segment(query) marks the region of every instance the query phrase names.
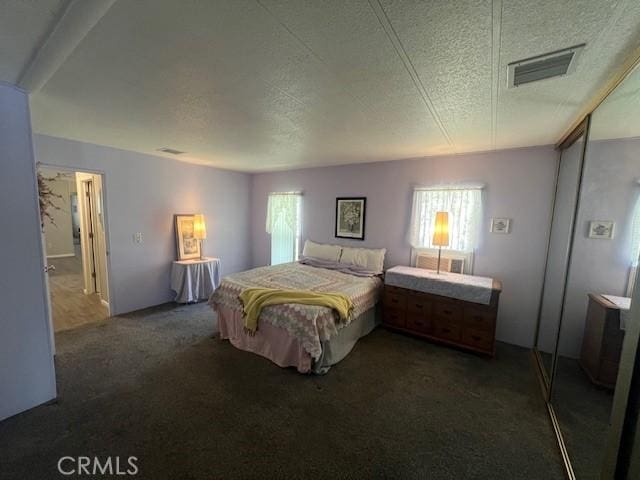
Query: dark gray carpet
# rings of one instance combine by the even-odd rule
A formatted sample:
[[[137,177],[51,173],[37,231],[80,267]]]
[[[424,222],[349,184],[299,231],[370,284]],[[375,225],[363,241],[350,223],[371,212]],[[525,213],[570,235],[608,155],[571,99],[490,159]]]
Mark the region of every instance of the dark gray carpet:
[[[352,353],[324,377],[303,376],[290,369],[281,369],[260,357],[234,349],[230,344],[211,337],[215,327],[213,317],[206,304],[144,311],[57,335],[59,400],[0,423],[0,477],[8,479],[56,478],[56,463],[61,455],[138,456],[139,478],[373,478],[486,479],[563,479],[563,469],[527,350],[500,344],[494,361],[379,329],[360,341]]]
[[[595,480],[599,479],[605,452],[606,442],[609,431],[609,421],[613,404],[613,391],[594,385],[589,379],[576,360],[560,356],[554,385],[553,404],[563,435],[576,477],[581,480]]]

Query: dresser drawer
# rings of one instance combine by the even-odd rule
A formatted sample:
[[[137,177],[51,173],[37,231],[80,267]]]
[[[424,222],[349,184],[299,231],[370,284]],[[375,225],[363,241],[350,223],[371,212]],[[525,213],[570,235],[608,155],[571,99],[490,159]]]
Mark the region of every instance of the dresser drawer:
[[[435,302],[433,305],[433,312],[435,316],[445,319],[451,322],[461,323],[463,311],[461,306],[449,303],[439,302]]]
[[[383,315],[383,319],[384,323],[394,326],[403,327],[403,329],[406,325],[406,316],[405,311],[397,308],[393,308],[385,306]]]
[[[479,308],[469,307],[464,307],[464,322],[465,326],[474,329],[493,331],[495,327],[495,312],[491,310],[487,310]]]
[[[493,351],[494,339],[493,333],[483,329],[465,328],[462,333],[462,342],[470,346],[487,351]]]
[[[390,308],[405,310],[407,304],[407,300],[405,295],[388,290],[385,290],[384,295],[383,303],[385,308],[389,307]]]
[[[449,321],[440,317],[433,319],[433,327],[432,332],[434,336],[444,339],[452,341],[460,341],[461,335],[461,326],[457,323]]]
[[[384,288],[385,292],[389,292],[401,294],[405,294],[409,291],[403,288],[385,284]]]
[[[425,315],[430,315],[432,306],[431,302],[426,298],[422,296],[416,295],[407,295],[407,311]]]
[[[422,333],[431,333],[432,327],[431,320],[423,314],[410,311],[408,311],[406,315],[406,328]]]

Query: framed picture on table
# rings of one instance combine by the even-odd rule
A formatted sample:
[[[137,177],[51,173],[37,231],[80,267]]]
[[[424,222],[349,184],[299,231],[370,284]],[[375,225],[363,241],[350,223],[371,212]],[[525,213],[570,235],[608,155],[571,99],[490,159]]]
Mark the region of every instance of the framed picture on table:
[[[200,258],[200,242],[194,237],[194,214],[177,214],[174,216],[175,220],[175,229],[177,253],[177,260],[183,260]]]

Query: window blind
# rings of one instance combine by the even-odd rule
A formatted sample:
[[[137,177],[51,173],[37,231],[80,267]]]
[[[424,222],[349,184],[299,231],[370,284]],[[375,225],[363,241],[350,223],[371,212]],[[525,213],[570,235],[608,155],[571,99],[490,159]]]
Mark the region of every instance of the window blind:
[[[298,256],[302,222],[301,217],[302,194],[299,192],[281,192],[279,193],[271,193],[268,198],[266,225],[266,232],[271,235],[271,265],[275,265],[295,261]]]
[[[414,248],[437,248],[432,243],[435,224],[436,212],[441,211],[449,212],[449,232],[450,244],[447,249],[463,252],[472,252],[477,246],[479,225],[481,217],[482,188],[445,188],[441,189],[414,189],[409,239],[411,244]]]

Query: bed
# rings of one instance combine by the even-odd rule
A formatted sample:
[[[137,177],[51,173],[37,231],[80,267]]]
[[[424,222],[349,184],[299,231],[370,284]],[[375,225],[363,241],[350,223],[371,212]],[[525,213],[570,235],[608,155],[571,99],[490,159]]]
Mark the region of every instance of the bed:
[[[301,373],[323,374],[348,354],[359,339],[372,331],[379,322],[378,304],[382,291],[382,281],[378,275],[360,276],[333,269],[297,262],[261,267],[227,276],[209,299],[209,304],[217,312],[220,338],[229,340],[236,348],[255,353],[269,359],[281,367],[294,367]],[[252,335],[245,334],[241,300],[237,297],[245,289],[251,287],[308,290],[314,292],[337,292],[346,294],[351,298],[354,307],[351,319],[343,322],[335,319],[332,309],[322,306],[291,304],[265,306],[259,317],[258,330]]]

